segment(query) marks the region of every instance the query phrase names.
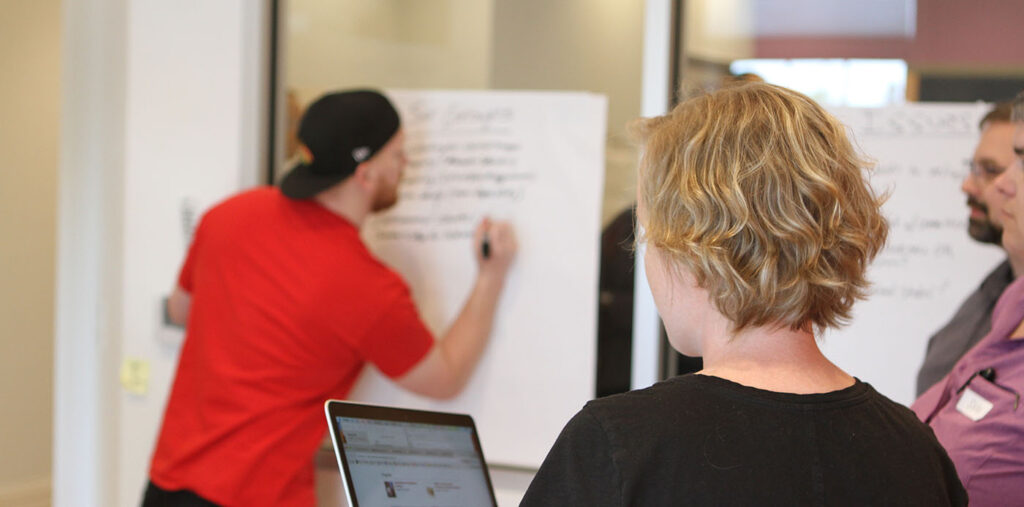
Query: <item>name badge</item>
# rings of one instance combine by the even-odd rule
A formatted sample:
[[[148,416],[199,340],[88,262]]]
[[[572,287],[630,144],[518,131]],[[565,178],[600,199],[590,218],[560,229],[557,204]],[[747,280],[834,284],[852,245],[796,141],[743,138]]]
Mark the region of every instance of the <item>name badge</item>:
[[[969,388],[965,388],[963,393],[956,405],[956,410],[973,421],[977,421],[986,416],[993,407],[993,403],[989,401]]]

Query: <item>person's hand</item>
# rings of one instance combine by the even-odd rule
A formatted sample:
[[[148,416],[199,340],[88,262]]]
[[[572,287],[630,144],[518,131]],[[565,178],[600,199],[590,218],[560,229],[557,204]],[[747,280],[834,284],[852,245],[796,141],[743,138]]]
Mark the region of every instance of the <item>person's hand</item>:
[[[514,230],[510,223],[502,221],[494,221],[489,218],[485,217],[476,228],[473,242],[475,254],[480,270],[480,276],[491,276],[503,279],[515,257],[518,247]]]

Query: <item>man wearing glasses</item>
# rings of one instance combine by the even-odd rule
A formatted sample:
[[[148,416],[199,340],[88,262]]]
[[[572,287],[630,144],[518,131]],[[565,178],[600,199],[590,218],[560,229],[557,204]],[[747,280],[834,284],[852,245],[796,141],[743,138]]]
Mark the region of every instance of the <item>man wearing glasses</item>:
[[[970,209],[968,234],[977,241],[1001,246],[1002,226],[1000,211],[1008,199],[997,191],[993,182],[1015,159],[1013,147],[1014,125],[1011,121],[1011,103],[1005,102],[999,104],[985,115],[980,123],[981,136],[960,189],[967,195],[967,203]],[[1024,268],[1024,259],[1015,260],[1010,258],[995,268],[982,282],[978,289],[966,300],[947,324],[930,338],[924,360],[917,377],[916,392],[919,396],[949,373],[957,360],[990,331],[992,312],[997,300],[1006,288]]]
[[[967,493],[972,506],[1024,505],[1024,406],[1020,395],[1024,392],[1024,279],[1018,278],[1005,289],[992,310],[991,330],[956,363],[951,372],[917,399],[911,407],[918,417],[932,428],[937,439],[946,450]],[[1004,230],[1000,240],[1015,271],[1024,255],[1024,92],[1014,100],[1012,117],[1015,129],[1013,144],[1017,159],[989,185],[1003,198],[999,208],[992,202],[987,203],[992,213],[999,213]]]

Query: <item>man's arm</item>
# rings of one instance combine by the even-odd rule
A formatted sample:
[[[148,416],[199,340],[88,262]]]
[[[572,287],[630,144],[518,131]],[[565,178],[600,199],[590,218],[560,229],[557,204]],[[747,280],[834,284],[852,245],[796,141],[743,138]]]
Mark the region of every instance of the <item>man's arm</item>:
[[[189,292],[177,285],[167,301],[167,307],[168,315],[173,323],[181,326],[185,326],[187,322],[190,309],[191,296]]]
[[[473,243],[479,269],[476,281],[461,312],[442,339],[438,341],[421,361],[396,381],[403,388],[422,395],[441,399],[453,397],[460,392],[467,382],[483,351],[490,335],[499,299],[505,283],[507,273],[517,250],[516,237],[509,223],[493,222],[486,219],[476,229]],[[486,259],[482,254],[483,244],[486,240],[488,253]]]

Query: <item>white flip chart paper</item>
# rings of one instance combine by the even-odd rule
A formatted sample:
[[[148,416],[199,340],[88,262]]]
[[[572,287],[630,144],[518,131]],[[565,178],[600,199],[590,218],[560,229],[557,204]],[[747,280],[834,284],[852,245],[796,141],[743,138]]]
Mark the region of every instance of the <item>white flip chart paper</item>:
[[[836,109],[831,111],[848,126],[861,149],[878,164],[871,182],[877,190],[889,190],[892,194],[883,209],[892,227],[887,245],[868,271],[873,285],[871,298],[855,305],[852,325],[825,335],[823,346],[826,355],[849,373],[873,385],[880,392],[907,406],[915,399],[916,374],[922,362],[929,337],[951,318],[957,308],[980,284],[984,276],[1006,257],[998,246],[978,244],[968,236],[966,196],[959,190],[979,136],[978,121],[990,106],[979,104],[911,104],[878,109]]]
[[[484,216],[513,222],[520,247],[502,298],[492,338],[466,390],[452,401],[435,401],[403,391],[369,367],[349,398],[379,404],[468,413],[475,417],[486,458],[492,463],[537,467],[567,420],[593,396],[595,381],[597,300],[601,197],[603,189],[606,98],[594,94],[553,92],[429,91],[388,91],[401,114],[409,159],[397,206],[372,218],[362,233],[373,252],[407,279],[423,319],[440,339],[460,310],[477,273],[470,238],[475,227]]]

